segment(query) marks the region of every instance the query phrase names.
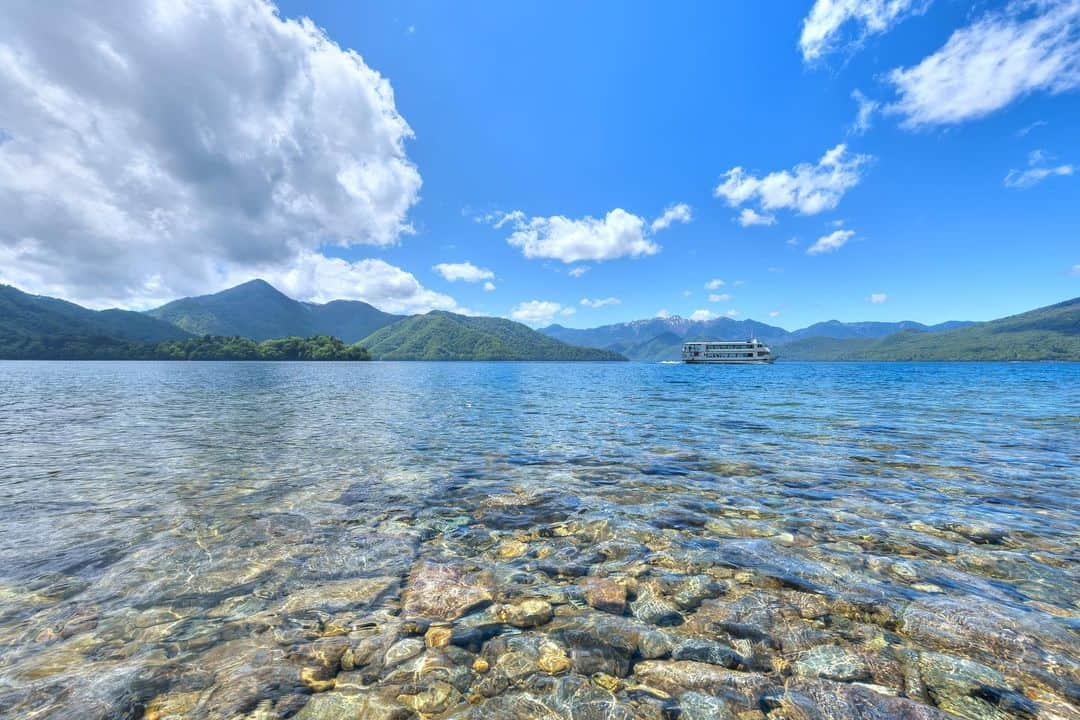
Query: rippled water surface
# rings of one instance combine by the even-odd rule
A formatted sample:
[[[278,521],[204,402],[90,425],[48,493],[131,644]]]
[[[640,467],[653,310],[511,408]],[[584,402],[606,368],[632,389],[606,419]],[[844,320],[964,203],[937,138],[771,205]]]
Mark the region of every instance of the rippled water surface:
[[[768,367],[602,364],[8,363],[0,371],[0,715],[24,718],[924,718],[1080,718],[1080,364],[780,364]]]

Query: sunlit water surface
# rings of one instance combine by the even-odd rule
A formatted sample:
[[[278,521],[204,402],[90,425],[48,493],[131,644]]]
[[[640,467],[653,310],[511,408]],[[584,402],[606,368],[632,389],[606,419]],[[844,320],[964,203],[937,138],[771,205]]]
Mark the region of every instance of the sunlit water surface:
[[[0,367],[0,715],[31,718],[504,717],[508,718],[941,717],[1080,717],[1080,364],[780,364],[764,367],[605,364],[5,363]]]

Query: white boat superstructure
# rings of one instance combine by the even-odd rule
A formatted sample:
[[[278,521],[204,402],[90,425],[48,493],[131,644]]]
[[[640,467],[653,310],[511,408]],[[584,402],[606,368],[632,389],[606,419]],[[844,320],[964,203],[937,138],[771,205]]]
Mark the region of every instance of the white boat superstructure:
[[[693,341],[684,343],[682,352],[683,362],[694,364],[763,364],[772,363],[775,359],[770,348],[757,339],[742,341],[712,340],[704,341]]]

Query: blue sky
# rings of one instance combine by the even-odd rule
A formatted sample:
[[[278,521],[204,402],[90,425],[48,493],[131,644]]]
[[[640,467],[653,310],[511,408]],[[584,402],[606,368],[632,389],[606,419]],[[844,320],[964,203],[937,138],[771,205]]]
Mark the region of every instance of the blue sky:
[[[85,8],[42,9],[29,1],[0,21],[0,107],[0,183],[10,192],[0,208],[0,281],[98,306],[148,307],[177,295],[212,291],[258,274],[304,300],[356,297],[400,313],[443,308],[584,327],[669,313],[751,318],[795,329],[820,320],[991,319],[1080,295],[1080,0],[981,2],[928,0],[755,3],[280,2],[278,18],[263,0],[207,0],[209,18],[173,18],[166,44],[139,40],[164,29],[161,17],[137,3],[87,19]],[[88,37],[66,62],[51,50],[68,26]],[[58,88],[62,99],[26,90],[31,85]]]

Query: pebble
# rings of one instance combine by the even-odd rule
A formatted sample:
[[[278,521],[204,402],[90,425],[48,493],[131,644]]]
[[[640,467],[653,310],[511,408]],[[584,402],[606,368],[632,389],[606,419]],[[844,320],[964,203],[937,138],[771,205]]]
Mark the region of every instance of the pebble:
[[[536,599],[528,599],[513,605],[504,605],[498,608],[496,614],[500,621],[518,628],[534,628],[550,622],[553,616],[553,607],[548,601]]]
[[[399,641],[392,645],[386,652],[384,659],[384,663],[387,667],[391,667],[417,656],[425,650],[425,641],[418,638],[408,638]]]
[[[443,648],[450,644],[453,634],[452,629],[448,626],[433,626],[429,628],[424,637],[425,644],[430,648]]]
[[[563,649],[559,646],[552,643],[544,643],[541,647],[540,657],[537,662],[539,669],[549,674],[553,675],[567,671],[572,667],[572,662]]]

